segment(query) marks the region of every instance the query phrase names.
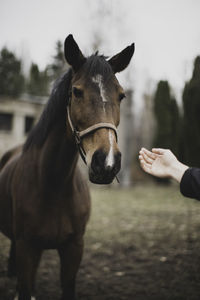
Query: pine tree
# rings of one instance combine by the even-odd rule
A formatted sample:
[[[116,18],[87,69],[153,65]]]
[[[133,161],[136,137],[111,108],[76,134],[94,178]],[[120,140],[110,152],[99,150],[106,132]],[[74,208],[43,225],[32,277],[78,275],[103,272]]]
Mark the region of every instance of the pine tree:
[[[63,45],[59,39],[56,43],[56,52],[54,56],[53,55],[53,60],[52,64],[49,65],[47,69],[48,69],[48,73],[51,79],[54,80],[55,80],[62,75],[69,66],[68,65],[65,60],[63,52]]]
[[[27,87],[29,93],[33,95],[39,95],[39,90],[40,78],[40,74],[39,69],[37,65],[37,64],[32,63],[31,68],[30,66],[29,81]]]
[[[153,147],[163,148],[170,149],[177,155],[179,155],[178,150],[179,152],[180,136],[179,130],[180,126],[179,110],[175,99],[171,97],[170,93],[170,89],[169,85],[167,81],[160,81],[158,84],[154,99],[154,112],[156,124],[156,128],[155,133]],[[158,179],[156,181],[166,183],[170,181],[165,179]]]
[[[180,153],[180,128],[181,120],[179,111],[177,103],[175,98],[171,98],[170,108],[171,118],[171,144],[170,148],[174,153],[176,155],[179,157]]]
[[[31,94],[32,95],[40,96],[44,96],[48,95],[49,83],[49,79],[46,70],[41,72],[40,71],[37,64],[32,63],[31,67],[30,68],[29,79],[27,85],[27,92]]]
[[[184,162],[191,166],[195,166],[200,167],[200,109],[200,55],[195,60],[193,74],[191,79],[185,86],[183,94],[183,107],[184,111],[183,120],[183,131],[182,131],[184,146]]]
[[[179,113],[177,104],[175,99],[171,98],[169,85],[167,81],[160,81],[158,84],[154,99],[154,109],[156,124],[156,130],[154,140],[154,146],[156,147],[169,148],[177,154],[178,149],[179,131]]]
[[[4,95],[16,97],[20,95],[23,91],[24,87],[24,76],[22,75],[21,66],[21,60],[17,59],[14,53],[10,52],[7,48],[3,48],[0,53],[0,95]]]

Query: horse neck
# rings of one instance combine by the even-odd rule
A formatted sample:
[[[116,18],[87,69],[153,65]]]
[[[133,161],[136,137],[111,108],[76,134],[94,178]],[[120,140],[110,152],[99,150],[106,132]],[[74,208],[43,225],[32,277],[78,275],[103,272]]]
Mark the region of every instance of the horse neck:
[[[41,164],[42,174],[43,178],[47,178],[48,180],[53,181],[53,184],[63,182],[63,180],[69,180],[69,181],[73,179],[73,175],[76,167],[78,155],[76,145],[73,137],[68,122],[67,124],[67,128],[65,122],[60,121],[49,133],[45,142],[42,148],[41,155]],[[50,182],[47,182],[49,187]]]

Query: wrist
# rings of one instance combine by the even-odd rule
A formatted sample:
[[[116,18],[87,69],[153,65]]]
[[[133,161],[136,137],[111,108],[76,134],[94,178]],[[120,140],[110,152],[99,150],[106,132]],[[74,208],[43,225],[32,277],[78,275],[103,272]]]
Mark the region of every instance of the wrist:
[[[176,163],[173,164],[170,169],[169,172],[170,177],[179,182],[179,184],[181,180],[183,175],[185,172],[189,167],[186,165],[185,165],[177,160]]]

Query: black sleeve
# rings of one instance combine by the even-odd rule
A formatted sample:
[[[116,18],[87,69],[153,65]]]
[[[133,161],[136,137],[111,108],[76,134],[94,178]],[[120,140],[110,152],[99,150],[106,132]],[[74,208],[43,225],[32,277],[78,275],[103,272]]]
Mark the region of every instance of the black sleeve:
[[[183,175],[183,176],[180,183],[180,190],[183,195],[187,197],[193,198],[199,200],[200,200],[200,168],[188,168]]]

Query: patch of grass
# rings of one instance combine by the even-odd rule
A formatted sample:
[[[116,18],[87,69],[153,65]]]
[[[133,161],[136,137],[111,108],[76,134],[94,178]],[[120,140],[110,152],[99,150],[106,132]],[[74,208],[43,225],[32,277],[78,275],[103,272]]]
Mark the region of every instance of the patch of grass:
[[[87,233],[87,239],[104,240],[116,240],[116,238],[123,242],[135,233],[139,233],[146,236],[146,240],[156,238],[168,237],[177,241],[177,239],[185,240],[187,238],[192,238],[198,235],[196,231],[200,225],[200,203],[195,200],[185,198],[181,195],[177,186],[166,187],[160,186],[151,185],[147,186],[138,186],[128,189],[92,189],[92,212]]]
[[[101,298],[96,293],[83,299],[144,299],[196,300],[200,298],[200,256],[199,252],[200,246],[200,203],[195,200],[185,198],[180,194],[178,186],[167,186],[147,185],[124,189],[119,188],[113,189],[92,189],[92,212],[86,236],[86,242],[85,255],[81,271],[89,272],[89,277],[94,283],[94,290],[100,285],[105,293]]]

